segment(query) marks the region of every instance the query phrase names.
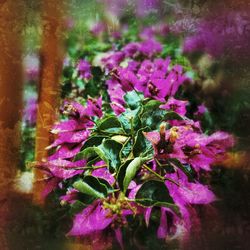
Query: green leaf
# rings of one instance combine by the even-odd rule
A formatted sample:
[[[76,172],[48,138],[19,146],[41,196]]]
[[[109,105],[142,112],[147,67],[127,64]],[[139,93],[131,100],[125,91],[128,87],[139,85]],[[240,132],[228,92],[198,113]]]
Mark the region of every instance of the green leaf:
[[[139,108],[132,110],[128,109],[118,117],[119,121],[120,121],[123,128],[126,132],[127,133],[131,133],[132,128],[133,129],[136,129],[141,126],[140,115],[141,111],[142,111],[141,107],[137,107]]]
[[[173,111],[168,111],[165,115],[165,120],[184,120],[182,116],[181,116],[177,113]]]
[[[103,179],[94,177],[89,175],[87,176],[86,176],[81,180],[79,180],[73,183],[73,187],[82,193],[96,198],[103,198],[107,196],[109,192],[110,193],[113,192],[113,189],[108,182]]]
[[[108,164],[108,166],[112,168],[112,170],[114,170],[118,169],[121,163],[120,157],[120,153],[123,146],[122,144],[114,140],[108,139],[106,140],[97,148],[101,150],[102,154],[100,157]]]
[[[126,133],[130,133],[131,129],[131,124],[129,118],[127,117],[125,112],[121,114],[118,118],[121,123],[121,124],[123,128]]]
[[[169,192],[164,182],[160,181],[152,180],[148,180],[150,181],[145,182],[138,191],[136,195],[136,202],[142,205],[147,207],[156,206],[162,206],[170,208],[177,212],[179,210],[178,209],[177,205],[175,205],[173,200],[169,193]]]
[[[76,215],[74,214],[78,213],[83,210],[86,206],[87,205],[82,202],[78,200],[77,200],[72,204],[71,203],[70,208],[69,213],[72,215]]]
[[[140,128],[142,129],[138,130],[133,147],[133,153],[134,157],[136,157],[142,155],[147,156],[151,153],[153,153],[153,148],[151,143],[147,140],[143,134],[143,132],[149,132],[150,130],[149,126],[144,128]]]
[[[98,178],[99,182],[104,185],[105,185],[105,186],[107,190],[108,194],[113,193],[114,189],[113,188],[109,183],[109,182],[102,178]]]
[[[158,107],[162,104],[160,101],[154,100],[149,100],[143,107],[143,111],[141,117],[142,126],[146,127],[147,126],[151,128],[153,130],[158,129],[158,128],[160,124],[164,119],[164,117],[167,112],[166,110],[163,110]]]
[[[168,159],[169,164],[180,169],[183,173],[185,173],[188,178],[189,181],[194,181],[194,170],[191,168],[192,167],[188,165],[184,166],[178,159],[174,158],[169,158],[171,159]]]
[[[142,164],[146,162],[146,158],[136,157],[127,165],[123,182],[123,192],[127,192],[126,191],[130,183],[131,182],[142,165]]]
[[[128,92],[124,97],[124,99],[128,105],[131,110],[133,110],[139,107],[144,97],[142,93],[137,92],[135,90]]]
[[[146,111],[159,108],[159,106],[163,103],[157,100],[151,100],[149,101],[145,104],[143,108],[144,108],[144,111]]]
[[[106,158],[105,153],[100,147],[101,146],[97,147],[93,146],[95,147],[89,147],[85,149],[79,153],[75,156],[74,161],[80,160],[83,159],[92,160],[98,157],[99,157],[106,162],[108,162],[108,158]]]
[[[115,127],[113,128],[109,128],[105,130],[106,133],[115,134],[125,134],[125,130],[124,132],[123,128],[119,127]]]
[[[121,128],[121,124],[117,117],[113,115],[108,115],[110,116],[105,117],[101,120],[98,122],[97,126],[98,130],[106,130],[112,128]]]
[[[125,189],[123,187],[123,184],[124,178],[126,174],[126,170],[129,164],[131,163],[132,159],[128,160],[120,166],[117,176],[117,180],[120,188],[121,190]]]
[[[131,139],[127,141],[123,146],[121,153],[122,153],[122,157],[127,158],[131,152],[132,150],[132,141]]]
[[[142,126],[147,127],[147,126],[150,127],[151,130],[155,130],[159,128],[161,122],[165,120],[166,119],[164,119],[167,112],[166,110],[162,110],[157,108],[155,109],[151,109],[144,111],[141,117],[142,125]]]
[[[107,196],[107,188],[102,184],[98,181],[98,179],[92,176],[86,176],[83,180],[79,180],[73,183],[73,187],[79,191],[80,192],[91,196],[97,198],[103,198]]]
[[[87,148],[100,145],[102,142],[106,137],[104,136],[93,136],[91,137],[87,140],[85,142],[82,148],[82,150],[86,149]]]

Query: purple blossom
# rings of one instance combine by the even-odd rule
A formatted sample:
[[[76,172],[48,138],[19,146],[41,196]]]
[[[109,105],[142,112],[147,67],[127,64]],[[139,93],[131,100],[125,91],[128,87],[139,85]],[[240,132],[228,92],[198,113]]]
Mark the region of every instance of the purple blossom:
[[[79,191],[73,188],[71,188],[65,193],[67,194],[60,197],[61,203],[66,203],[73,204],[78,198]]]
[[[137,7],[136,12],[139,17],[143,17],[153,12],[159,11],[160,9],[160,5],[161,1],[157,0],[137,0]]]
[[[200,116],[205,115],[203,114],[207,112],[207,109],[205,105],[203,104],[200,105],[196,108],[198,108],[196,112],[194,114],[198,116]]]
[[[96,231],[98,231],[102,230],[106,228],[111,224],[113,219],[111,219],[113,218],[108,216],[109,212],[109,211],[103,208],[102,207],[100,202],[97,201],[90,205],[81,212],[76,215],[73,222],[73,226],[68,235],[71,236],[87,235]]]
[[[200,170],[209,171],[212,165],[225,158],[225,151],[234,145],[234,138],[226,133],[220,131],[210,135],[206,135],[201,131],[200,123],[185,117],[188,102],[174,98],[180,86],[189,80],[184,73],[181,65],[170,66],[170,58],[154,58],[162,52],[162,45],[152,37],[158,34],[156,28],[145,30],[142,42],[131,42],[119,51],[111,51],[102,60],[107,78],[106,84],[113,111],[117,116],[126,111],[126,103],[124,99],[126,92],[134,90],[142,92],[146,98],[162,101],[161,109],[171,110],[182,116],[183,120],[168,120],[168,130],[165,123],[160,124],[160,132],[152,131],[143,133],[147,140],[151,142],[154,149],[154,154],[151,159],[146,162],[138,171],[132,175],[137,177],[130,181],[126,192],[118,189],[122,186],[116,172],[112,172],[104,161],[99,159],[97,163],[90,163],[91,159],[74,161],[75,157],[82,149],[86,141],[90,136],[98,134],[98,123],[96,119],[103,117],[102,104],[102,98],[95,99],[89,98],[84,106],[76,101],[66,101],[61,111],[69,118],[53,126],[52,132],[55,136],[55,140],[47,149],[54,149],[54,153],[44,162],[40,163],[39,167],[47,172],[49,177],[55,182],[48,183],[47,193],[58,187],[62,190],[68,190],[60,198],[62,204],[67,203],[71,204],[80,199],[79,191],[73,188],[72,184],[76,178],[88,175],[98,178],[101,184],[108,182],[114,190],[108,187],[103,198],[95,200],[75,216],[72,228],[68,234],[72,236],[83,236],[88,235],[101,237],[101,231],[108,228],[113,229],[117,239],[122,247],[121,226],[127,223],[127,216],[136,215],[143,215],[146,225],[149,225],[151,215],[154,211],[154,206],[149,207],[141,206],[136,198],[137,193],[143,185],[145,180],[150,179],[154,172],[154,178],[162,178],[170,195],[175,203],[179,208],[180,215],[173,209],[161,207],[161,215],[157,232],[157,236],[162,239],[175,232],[176,234],[190,230],[192,217],[196,218],[192,204],[208,204],[217,199],[208,186],[201,184],[196,180],[190,183],[190,180],[179,166],[174,166],[171,173],[166,171],[163,175],[159,170],[162,164],[169,164],[177,158],[184,167],[189,167],[199,175]],[[86,79],[91,77],[91,65],[86,61],[81,59],[77,67],[80,77]],[[107,135],[108,140],[117,140],[117,136]],[[106,148],[104,143],[97,147],[100,152]],[[131,143],[127,130],[124,141]],[[99,155],[99,151],[95,151],[102,160],[109,156],[108,150],[105,157]],[[125,164],[132,154],[122,160]],[[202,112],[202,107],[199,107],[197,112]],[[153,5],[156,1],[149,1]],[[127,170],[122,167],[121,171]]]
[[[89,62],[83,59],[80,59],[78,63],[76,68],[77,68],[80,78],[83,79],[88,80],[92,78],[91,70],[91,66]]]
[[[131,71],[126,68],[119,68],[117,71],[117,79],[122,87],[122,88],[125,92],[133,90],[138,83],[139,81],[136,75]]]
[[[141,39],[146,40],[147,40],[155,36],[155,31],[153,27],[145,27],[141,32],[139,36],[140,36]]]
[[[188,53],[193,52],[205,52],[215,57],[226,56],[230,53],[230,58],[232,57],[235,59],[248,56],[249,54],[249,49],[247,41],[250,35],[245,32],[245,28],[249,23],[249,18],[245,18],[248,16],[245,10],[231,10],[229,11],[224,9],[215,11],[214,14],[210,15],[199,22],[199,24],[196,24],[196,32],[185,39],[183,46],[183,51]]]
[[[160,224],[157,231],[157,237],[161,239],[165,239],[168,234],[168,228],[167,221],[166,210],[165,208],[161,208],[161,211]]]
[[[77,170],[74,168],[82,168],[86,165],[86,161],[84,160],[73,162],[67,160],[59,159],[52,160],[54,159],[52,159],[46,162],[41,162],[37,164],[37,167],[46,171],[52,176],[53,176],[60,179],[67,179],[79,174],[81,174],[84,170],[85,169]]]
[[[226,133],[222,132],[217,132],[209,136],[200,133],[195,131],[189,126],[180,126],[176,127],[173,127],[169,130],[157,132],[150,132],[144,133],[146,137],[152,144],[155,150],[155,157],[162,160],[170,158],[176,158],[180,160],[183,164],[190,164],[196,171],[203,169],[207,171],[210,170],[210,166],[214,163],[219,159],[221,160],[224,159],[226,150],[234,145],[234,140],[232,136]]]
[[[128,61],[128,64],[126,68],[134,73],[136,73],[138,69],[138,68],[140,65],[140,63],[133,60],[129,60],[131,61]]]
[[[43,190],[42,189],[42,194],[41,194],[43,198],[46,198],[51,192],[57,188],[58,188],[59,184],[61,180],[60,178],[54,177],[49,177],[43,181],[45,181],[45,186]]]
[[[155,59],[154,62],[148,60],[144,60],[141,65],[138,71],[137,75],[139,80],[135,86],[137,90],[143,92],[146,97],[150,97],[164,102],[167,96],[174,96],[180,86],[184,83],[189,80],[182,72],[182,68],[180,65],[176,65],[172,68],[170,72],[169,71],[170,58],[165,59]]]
[[[108,92],[111,100],[111,104],[110,104],[115,113],[116,114],[118,115],[125,111],[124,105],[125,107],[125,102],[123,98],[123,97],[125,94],[125,93],[120,86],[119,82],[116,79],[112,78],[114,79],[107,80],[106,84],[108,85]]]
[[[111,185],[113,185],[115,181],[115,178],[114,177],[109,171],[106,167],[104,168],[101,167],[104,166],[105,166],[105,163],[104,161],[101,161],[94,164],[94,167],[98,167],[98,166],[102,168],[98,168],[96,169],[92,172],[92,176],[93,176],[104,179]]]
[[[97,98],[99,99],[88,98],[87,102],[87,106],[85,110],[85,116],[95,116],[101,118],[103,116],[102,107],[102,97]]]
[[[89,97],[86,108],[79,103],[75,102],[70,102],[66,101],[62,109],[62,112],[70,117],[70,119],[66,121],[62,121],[61,123],[57,124],[52,128],[51,132],[57,135],[57,138],[47,149],[58,147],[56,152],[49,157],[49,160],[64,159],[69,159],[75,156],[80,150],[85,141],[89,138],[90,132],[88,129],[94,126],[94,123],[91,119],[92,116],[102,117],[102,99],[101,97],[96,100]]]
[[[98,36],[102,34],[106,29],[106,27],[104,23],[102,22],[98,22],[96,23],[90,28],[90,32],[95,36],[97,37]]]
[[[117,51],[119,52],[113,52],[109,55],[103,58],[102,57],[102,61],[107,69],[110,71],[119,66],[119,64],[123,61],[125,57],[125,53],[123,52]]]
[[[37,99],[36,97],[32,97],[27,100],[24,111],[24,121],[30,126],[34,126],[36,124],[37,114]]]
[[[132,58],[135,57],[140,53],[140,43],[136,42],[132,42],[128,44],[123,48],[123,50],[127,58],[128,57]]]
[[[145,27],[139,35],[142,40],[147,40],[153,38],[151,37],[156,37],[157,35],[162,36],[167,36],[170,31],[170,27],[165,23],[160,23],[153,26],[147,27]]]
[[[141,41],[140,48],[140,52],[145,56],[151,58],[153,56],[162,52],[162,45],[160,43],[153,39],[148,39],[150,40],[146,40],[142,42]]]
[[[186,112],[186,107],[188,103],[189,102],[185,101],[178,100],[172,97],[170,97],[167,102],[166,104],[160,106],[161,109],[171,110],[181,115],[185,116]]]

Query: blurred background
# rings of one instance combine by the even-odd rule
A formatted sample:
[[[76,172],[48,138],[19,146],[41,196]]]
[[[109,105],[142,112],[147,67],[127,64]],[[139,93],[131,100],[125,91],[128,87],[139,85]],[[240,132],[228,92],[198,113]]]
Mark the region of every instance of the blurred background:
[[[39,172],[33,171],[32,162],[44,159],[48,155],[45,149],[52,141],[49,130],[58,117],[60,104],[66,98],[78,99],[88,94],[87,88],[95,88],[90,84],[86,87],[83,81],[74,76],[74,67],[83,53],[94,63],[99,64],[98,54],[106,53],[112,46],[121,46],[130,41],[156,36],[164,45],[164,53],[184,65],[193,81],[187,90],[186,97],[197,103],[203,103],[208,111],[204,117],[203,124],[206,131],[223,130],[234,134],[237,139],[237,144],[227,161],[213,169],[210,180],[213,189],[219,199],[212,207],[196,207],[201,219],[201,229],[193,231],[189,240],[181,247],[177,241],[163,243],[153,237],[150,230],[142,227],[128,237],[126,249],[248,249],[250,245],[250,163],[250,133],[250,4],[248,0],[242,1],[225,0],[221,1],[181,0],[56,0],[52,1],[24,0],[0,0],[0,160],[0,239],[1,249],[93,249],[90,242],[80,239],[69,239],[64,236],[68,228],[69,218],[65,218],[63,208],[58,208],[50,199],[43,205],[40,196],[43,186],[39,181],[42,177]],[[119,249],[118,245],[111,240],[103,249]]]

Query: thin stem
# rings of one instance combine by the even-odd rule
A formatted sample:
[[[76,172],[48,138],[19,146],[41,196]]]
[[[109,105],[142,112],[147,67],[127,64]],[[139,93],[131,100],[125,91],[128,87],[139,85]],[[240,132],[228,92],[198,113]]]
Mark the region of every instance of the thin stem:
[[[90,121],[94,123],[96,126],[97,124],[94,120],[87,116],[85,116],[83,117]]]
[[[124,136],[128,136],[130,135],[122,133],[108,132],[103,130],[99,130],[98,132],[109,135],[119,135]]]
[[[180,186],[180,184],[173,180],[167,177],[164,177],[160,175],[154,171],[149,167],[145,164],[143,164],[143,167],[147,169],[148,171],[152,173],[156,176],[163,181],[167,180],[178,186]]]
[[[99,169],[107,167],[106,165],[101,165],[103,166],[89,167],[61,167],[67,169],[82,170],[89,170],[87,169],[94,170]]]
[[[160,175],[154,171],[149,167],[145,164],[143,164],[143,167],[147,169],[148,171],[152,173],[160,179],[164,181],[165,179],[166,178]]]
[[[171,182],[179,187],[180,187],[180,184],[175,181],[172,179],[165,177],[165,180],[167,180]]]

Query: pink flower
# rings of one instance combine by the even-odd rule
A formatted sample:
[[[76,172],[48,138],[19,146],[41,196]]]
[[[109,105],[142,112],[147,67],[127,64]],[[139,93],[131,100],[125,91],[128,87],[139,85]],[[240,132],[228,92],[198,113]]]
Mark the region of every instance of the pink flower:
[[[108,216],[109,212],[108,210],[104,209],[99,201],[97,201],[90,205],[81,212],[76,215],[73,222],[73,226],[68,235],[71,236],[87,235],[94,232],[102,230],[108,227],[112,222],[113,218]]]
[[[184,116],[186,113],[186,107],[188,103],[189,102],[185,101],[178,100],[172,97],[170,97],[167,102],[166,104],[160,106],[161,109],[171,110],[179,114]]]
[[[153,56],[162,52],[162,45],[160,43],[153,39],[148,39],[150,40],[146,40],[142,42],[141,41],[140,48],[140,52],[145,56],[151,58]]]
[[[83,59],[80,59],[77,65],[77,68],[80,78],[87,80],[91,79],[92,77],[91,70],[91,66],[89,62]]]
[[[205,105],[203,104],[202,104],[198,106],[198,110],[194,113],[196,114],[194,115],[201,116],[206,112],[207,112],[207,109]]]

